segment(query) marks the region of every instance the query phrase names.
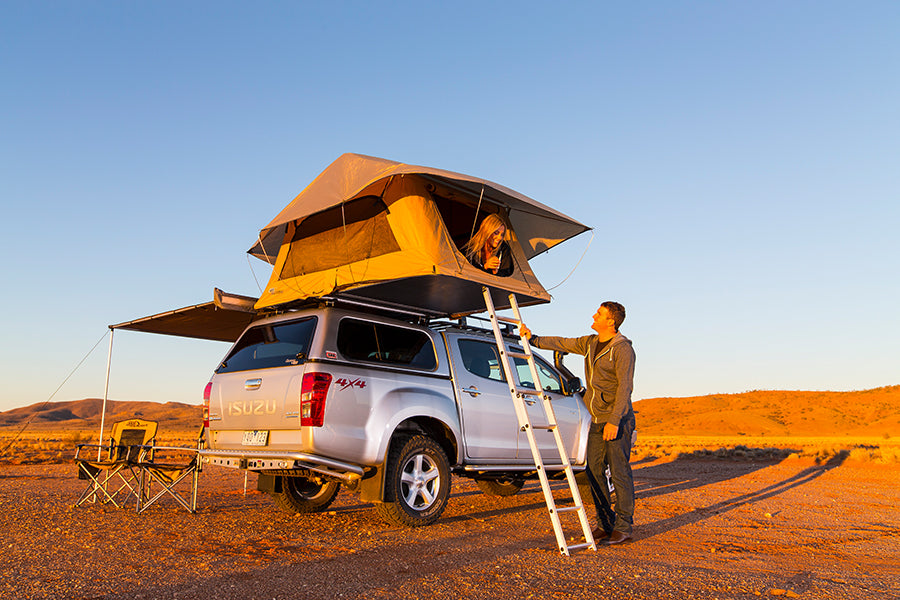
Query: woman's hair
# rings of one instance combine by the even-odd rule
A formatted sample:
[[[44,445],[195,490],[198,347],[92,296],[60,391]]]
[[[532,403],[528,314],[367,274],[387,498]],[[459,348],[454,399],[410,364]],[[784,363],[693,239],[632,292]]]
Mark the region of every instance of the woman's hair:
[[[509,240],[509,228],[503,218],[497,214],[490,214],[483,219],[477,231],[463,248],[465,255],[470,258],[479,254],[482,250],[488,238],[501,226],[505,228],[504,241]]]

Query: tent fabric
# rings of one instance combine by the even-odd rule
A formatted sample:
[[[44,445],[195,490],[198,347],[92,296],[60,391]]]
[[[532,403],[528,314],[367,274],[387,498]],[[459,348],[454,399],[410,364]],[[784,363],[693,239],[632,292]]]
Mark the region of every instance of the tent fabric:
[[[508,293],[514,293],[522,305],[549,302],[550,297],[533,274],[514,227],[510,228],[508,241],[515,269],[510,277],[499,277],[476,268],[465,258],[447,228],[444,218],[431,190],[439,191],[425,180],[414,175],[399,174],[363,189],[361,198],[329,207],[305,218],[287,223],[269,282],[255,306],[259,310],[311,298],[347,294],[362,300],[369,299],[398,304],[440,315],[458,316],[485,310],[481,286],[499,290],[496,301],[500,307],[509,307]],[[489,206],[507,217],[501,207]],[[474,218],[475,206],[468,209]],[[459,289],[454,289],[454,280],[458,280]]]
[[[111,330],[121,329],[217,341],[234,342],[257,315],[253,307],[256,298],[227,294],[218,289],[214,291],[214,301],[190,306],[109,326]]]
[[[525,256],[529,259],[570,238],[591,229],[577,221],[520,193],[488,180],[440,169],[407,164],[359,154],[345,153],[333,162],[269,223],[261,230],[257,243],[247,252],[272,264],[276,258],[289,224],[367,194],[378,196],[393,176],[412,175],[428,184],[450,188],[457,200],[494,206],[506,212],[512,227],[518,234]]]

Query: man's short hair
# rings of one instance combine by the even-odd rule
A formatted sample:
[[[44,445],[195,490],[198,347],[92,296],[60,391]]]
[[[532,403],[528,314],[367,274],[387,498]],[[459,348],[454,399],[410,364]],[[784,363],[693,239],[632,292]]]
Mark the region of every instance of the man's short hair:
[[[606,301],[601,304],[601,307],[606,307],[613,320],[615,329],[617,331],[626,318],[626,312],[624,306],[618,302]]]

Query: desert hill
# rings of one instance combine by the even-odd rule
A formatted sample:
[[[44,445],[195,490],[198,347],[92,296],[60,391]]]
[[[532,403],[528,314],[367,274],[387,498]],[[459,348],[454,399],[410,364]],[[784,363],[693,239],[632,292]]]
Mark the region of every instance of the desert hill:
[[[642,435],[769,436],[832,437],[837,436],[900,437],[900,384],[863,391],[839,392],[796,391],[760,391],[679,398],[651,398],[634,402],[639,429]],[[20,427],[29,421],[28,430],[88,430],[99,426],[102,399],[85,399],[76,401],[41,403],[0,413],[0,427]],[[109,400],[107,404],[106,423],[137,417],[158,421],[162,428],[170,430],[189,430],[199,426],[202,419],[202,406],[174,402],[162,403]]]
[[[640,400],[634,404],[638,428],[642,434],[659,435],[746,435],[830,437],[839,436],[893,437],[900,436],[900,384],[862,391],[838,392],[799,391],[751,391],[738,394],[727,394],[680,398],[657,398]]]
[[[103,400],[93,398],[73,401],[42,403],[0,412],[0,427],[20,427],[30,421],[27,429],[79,430],[99,427]],[[141,418],[159,422],[160,426],[169,430],[199,428],[202,422],[202,406],[173,402],[164,403],[136,401],[119,401],[107,400],[106,424],[131,418]]]

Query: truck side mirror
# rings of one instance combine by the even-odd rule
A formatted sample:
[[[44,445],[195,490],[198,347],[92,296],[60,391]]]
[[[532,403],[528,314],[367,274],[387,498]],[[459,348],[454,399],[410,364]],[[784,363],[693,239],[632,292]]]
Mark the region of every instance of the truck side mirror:
[[[571,393],[576,393],[581,392],[584,388],[581,379],[576,376],[571,378],[566,382],[566,386],[567,390]]]

